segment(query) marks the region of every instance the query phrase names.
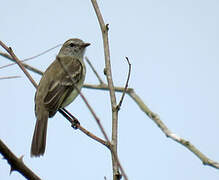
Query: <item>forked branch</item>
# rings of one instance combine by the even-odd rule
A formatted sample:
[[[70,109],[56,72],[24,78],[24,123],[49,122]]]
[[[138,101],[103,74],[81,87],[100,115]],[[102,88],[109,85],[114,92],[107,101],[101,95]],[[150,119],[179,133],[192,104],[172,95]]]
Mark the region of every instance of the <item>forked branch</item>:
[[[160,128],[165,135],[173,140],[178,143],[182,145],[192,152],[201,160],[204,165],[207,165],[217,169],[219,169],[219,163],[210,159],[199,150],[190,142],[181,137],[180,137],[174,133],[171,132],[168,128],[161,120],[156,113],[152,112],[149,108],[143,101],[135,92],[134,89],[130,88],[127,88],[126,92],[136,103],[141,110],[149,117],[153,120],[156,125]],[[92,84],[84,84],[84,88],[95,90],[103,90],[107,91],[110,89],[109,88],[105,83],[103,84],[98,84],[100,85]],[[31,71],[41,75],[43,74],[43,72],[33,67],[26,64],[23,64],[25,68],[26,68]],[[120,87],[116,86],[114,88],[116,92],[124,93],[124,87]],[[9,59],[9,60],[13,60],[12,59],[8,54],[7,56],[7,58],[5,53],[0,52],[0,55]]]

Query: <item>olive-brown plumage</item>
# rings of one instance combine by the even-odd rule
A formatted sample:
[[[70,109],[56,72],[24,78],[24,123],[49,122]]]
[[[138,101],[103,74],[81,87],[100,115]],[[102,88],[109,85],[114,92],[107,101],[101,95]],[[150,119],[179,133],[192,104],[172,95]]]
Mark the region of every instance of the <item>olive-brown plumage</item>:
[[[90,45],[89,43],[85,43],[79,39],[70,39],[64,43],[58,55],[55,60],[47,69],[44,73],[41,79],[36,92],[35,97],[35,113],[37,120],[32,141],[31,150],[31,156],[39,156],[44,154],[46,145],[46,139],[48,119],[49,117],[53,117],[59,109],[64,107],[71,103],[78,95],[78,91],[74,88],[75,86],[80,90],[83,84],[85,77],[86,71],[83,59],[84,52],[86,47]],[[68,72],[68,73],[63,69],[63,65]],[[70,73],[71,77],[68,77]]]

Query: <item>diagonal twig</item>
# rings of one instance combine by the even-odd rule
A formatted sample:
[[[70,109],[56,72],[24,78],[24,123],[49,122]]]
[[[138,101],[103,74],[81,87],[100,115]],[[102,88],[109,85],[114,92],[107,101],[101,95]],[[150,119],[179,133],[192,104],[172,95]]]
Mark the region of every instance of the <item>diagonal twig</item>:
[[[45,54],[50,51],[62,45],[63,44],[59,44],[42,52],[38,54],[28,58],[26,58],[20,61],[22,62],[22,63],[33,59],[40,56]],[[0,69],[2,69],[16,64],[16,62],[12,63],[11,63],[0,67]],[[8,58],[10,58],[10,56],[8,54],[0,52],[0,55],[5,56]]]
[[[131,72],[131,65],[129,60],[127,56],[126,59],[128,63],[129,67],[128,76],[126,82],[125,87],[120,100],[119,104],[117,106],[117,110],[119,110],[121,106],[125,95],[127,91],[129,81]]]
[[[87,62],[94,73],[99,81],[100,84],[104,84],[103,80],[101,78],[97,72],[92,64],[88,58],[89,57],[85,57],[86,62]]]
[[[100,138],[96,136],[92,133],[87,130],[81,126],[78,120],[71,114],[65,109],[63,107],[63,111],[59,112],[65,117],[66,117],[67,120],[71,123],[73,128],[75,129],[79,129],[80,130],[85,134],[91,138],[95,140],[108,148],[109,148],[109,143],[108,143]],[[63,113],[64,112],[66,113]]]
[[[20,61],[16,56],[13,51],[11,47],[7,47],[2,41],[0,41],[0,45],[11,55],[12,59],[14,59],[18,65],[24,73],[34,86],[36,88],[37,88],[37,84],[33,79],[31,76],[24,67]]]
[[[27,64],[23,63],[21,64],[27,69],[40,75],[44,74],[43,73],[43,72],[38,69],[31,66]],[[7,59],[12,61],[16,63],[16,62],[10,55],[6,53],[0,52],[0,55],[3,57],[7,58]]]

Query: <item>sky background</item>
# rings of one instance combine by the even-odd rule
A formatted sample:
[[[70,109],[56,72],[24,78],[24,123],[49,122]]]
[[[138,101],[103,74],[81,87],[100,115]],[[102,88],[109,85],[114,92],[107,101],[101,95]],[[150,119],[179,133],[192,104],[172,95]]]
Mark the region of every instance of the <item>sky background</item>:
[[[219,110],[218,106],[219,98],[219,87],[218,83],[219,71],[219,14],[218,10],[219,4],[218,0],[186,0],[182,1],[168,0],[159,0],[133,1],[121,0],[119,1],[98,1],[105,23],[109,23],[109,39],[114,83],[118,86],[124,86],[128,71],[128,66],[124,57],[129,57],[132,67],[131,76],[129,86],[133,88],[151,110],[159,115],[162,121],[175,133],[191,142],[202,152],[215,161],[219,161]],[[1,80],[0,107],[0,139],[18,156],[24,155],[24,163],[43,179],[49,180],[60,179],[90,179],[103,180],[105,175],[108,180],[112,179],[111,160],[110,152],[105,148],[79,131],[73,130],[68,122],[60,114],[49,120],[46,151],[44,156],[40,158],[30,158],[30,147],[36,119],[34,113],[34,99],[35,89],[18,67],[16,65],[0,70],[0,77],[16,75],[23,76],[19,79]],[[92,44],[87,49],[86,54],[101,76],[105,80],[103,73],[104,63],[102,36],[95,13],[90,1],[62,0],[64,1],[41,0],[35,1],[25,0],[15,1],[10,0],[1,2],[0,13],[1,21],[0,40],[12,47],[16,55],[21,59],[33,56],[58,44],[63,43],[70,38],[80,38]],[[130,180],[154,179],[159,180],[182,180],[186,179],[211,180],[219,180],[219,170],[203,165],[197,157],[181,145],[167,138],[153,122],[144,114],[130,97],[126,96],[119,114],[119,140],[118,151],[121,162]],[[82,91],[96,112],[109,136],[111,135],[111,112],[108,92],[86,89],[82,89]],[[67,109],[77,116],[83,126],[100,137],[103,137],[94,119],[79,96]],[[60,48],[56,49],[27,63],[44,71],[54,59]],[[23,176],[14,171],[9,177],[10,167],[6,161],[0,158],[0,179],[9,180],[24,180]],[[99,82],[87,65],[86,83],[95,84]],[[7,59],[0,57],[0,66],[10,63]],[[34,79],[39,82],[41,76],[31,73]],[[122,94],[117,94],[118,101]]]

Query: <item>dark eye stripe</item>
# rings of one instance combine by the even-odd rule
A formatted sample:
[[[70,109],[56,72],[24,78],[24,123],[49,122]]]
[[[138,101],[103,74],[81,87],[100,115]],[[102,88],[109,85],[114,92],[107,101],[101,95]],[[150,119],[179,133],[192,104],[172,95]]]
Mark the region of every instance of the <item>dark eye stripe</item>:
[[[70,43],[69,45],[70,47],[74,47],[76,45],[74,43]]]

